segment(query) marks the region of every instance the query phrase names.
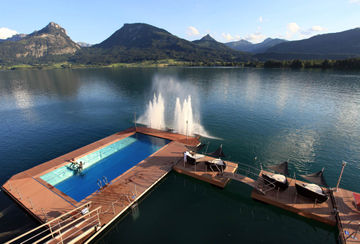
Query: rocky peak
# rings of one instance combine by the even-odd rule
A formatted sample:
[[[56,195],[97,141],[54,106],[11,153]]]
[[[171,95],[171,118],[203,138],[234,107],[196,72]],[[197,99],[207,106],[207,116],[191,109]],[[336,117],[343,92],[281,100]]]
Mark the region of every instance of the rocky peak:
[[[54,22],[50,22],[49,24],[39,31],[36,31],[32,34],[65,34],[66,36],[66,30],[59,25]]]
[[[208,34],[206,35],[199,40],[202,41],[215,41],[216,43],[216,40],[209,35],[211,34]]]

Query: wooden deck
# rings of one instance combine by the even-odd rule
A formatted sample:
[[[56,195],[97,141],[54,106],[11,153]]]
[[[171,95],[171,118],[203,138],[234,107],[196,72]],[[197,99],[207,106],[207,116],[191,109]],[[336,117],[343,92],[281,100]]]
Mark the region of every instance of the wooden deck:
[[[248,177],[235,173],[239,164],[226,161],[227,166],[224,173],[209,171],[204,163],[215,158],[205,156],[197,165],[184,164],[183,153],[186,149],[185,145],[198,145],[198,138],[192,137],[141,127],[126,130],[107,137],[69,153],[15,175],[8,180],[2,187],[11,197],[41,222],[46,222],[80,206],[86,202],[92,201],[92,210],[101,207],[99,218],[103,230],[127,210],[136,204],[136,202],[173,169],[179,173],[184,174],[220,187],[224,188],[231,179],[250,185],[254,188],[251,195],[252,198],[284,209],[308,218],[332,225],[338,224],[340,239],[343,243],[360,243],[360,236],[357,232],[360,228],[360,211],[355,208],[352,192],[342,189],[332,193],[332,197],[324,203],[316,203],[296,193],[295,179],[288,178],[289,186],[285,191],[272,190],[260,192],[256,189],[263,183],[260,176],[256,181]],[[67,161],[73,158],[78,158],[131,135],[137,132],[172,140],[172,142],[113,180],[100,191],[94,193],[82,201],[78,202],[42,180],[40,176],[45,174],[68,163]],[[96,237],[101,231],[97,231],[87,242]],[[90,236],[89,230],[79,231]]]
[[[340,236],[343,239],[342,242],[347,243],[360,243],[360,234],[358,233],[360,229],[360,212],[355,206],[353,192],[339,188],[338,191],[334,191],[333,194],[340,222],[338,225]]]
[[[251,195],[252,198],[284,209],[288,211],[293,212],[299,215],[325,223],[331,225],[336,225],[336,221],[333,213],[334,209],[330,198],[325,202],[316,204],[312,201],[307,198],[302,196],[297,193],[295,186],[295,179],[288,178],[289,183],[289,187],[284,191],[272,190],[268,191],[265,195],[254,189]],[[257,184],[261,185],[262,180],[259,176]],[[296,180],[298,182],[302,182],[297,180]],[[261,174],[263,171],[259,173]]]
[[[184,144],[191,145],[197,145],[199,142],[197,138],[140,127],[137,127],[112,135],[64,155],[25,171],[15,175],[8,180],[2,187],[10,196],[41,222],[45,222],[55,218],[67,212],[88,201],[92,201],[92,209],[101,206],[100,218],[103,228],[108,225],[124,212],[166,175],[170,172],[176,163],[183,158],[183,153],[186,149]],[[41,176],[68,163],[67,161],[73,158],[78,158],[131,135],[137,132],[172,140],[171,142],[152,155],[113,180],[105,187],[100,191],[94,193],[80,202],[76,201],[39,178]]]
[[[196,165],[192,165],[188,163],[183,164],[185,163],[184,162],[183,158],[173,167],[176,172],[190,176],[199,180],[201,180],[217,186],[223,188],[225,187],[230,180],[228,177],[223,176],[217,172],[212,171],[208,170],[205,161],[210,161],[214,159],[214,158],[206,156],[205,157],[201,159],[199,163]],[[225,170],[226,174],[227,173],[233,174],[236,171],[237,167],[237,165],[238,164],[226,161],[225,162],[227,166]]]

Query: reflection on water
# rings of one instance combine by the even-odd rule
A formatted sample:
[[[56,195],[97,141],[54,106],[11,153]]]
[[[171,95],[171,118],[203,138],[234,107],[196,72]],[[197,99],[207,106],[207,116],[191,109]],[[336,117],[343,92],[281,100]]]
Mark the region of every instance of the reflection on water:
[[[298,173],[308,172],[309,168],[310,170],[309,163],[315,163],[316,154],[315,147],[318,142],[318,136],[315,131],[303,129],[296,129],[292,130],[285,130],[281,132],[272,138],[267,143],[265,150],[266,159],[268,160],[268,165],[285,161],[287,161],[295,168]]]
[[[260,166],[254,157],[259,158],[263,166],[289,160],[291,174],[312,173],[325,167],[325,178],[331,186],[335,186],[343,160],[348,162],[343,175],[342,187],[360,192],[360,122],[360,74],[317,70],[305,71],[223,68],[131,68],[127,69],[32,70],[0,71],[0,167],[0,178],[2,183],[14,174],[49,160],[133,125],[134,114],[143,114],[147,103],[156,91],[161,91],[163,96],[186,98],[190,93],[196,112],[196,117],[200,118],[205,130],[210,134],[224,140],[203,139],[210,143],[208,151],[215,150],[221,143],[230,160]],[[240,238],[233,226],[260,228],[263,233],[271,223],[280,223],[278,219],[286,221],[286,227],[281,234],[292,236],[303,232],[315,241],[320,234],[322,240],[335,242],[335,238],[331,239],[334,232],[321,226],[315,227],[299,218],[260,204],[260,214],[252,213],[254,204],[247,189],[238,184],[231,184],[230,190],[220,191],[216,189],[201,187],[202,183],[191,181],[191,188],[200,189],[206,195],[185,195],[189,189],[179,180],[170,185],[168,190],[159,190],[159,202],[173,197],[173,193],[182,192],[178,199],[168,204],[178,203],[178,211],[172,211],[172,205],[160,209],[157,200],[148,202],[150,211],[141,211],[141,215],[127,224],[128,228],[133,228],[137,223],[142,226],[157,217],[148,215],[154,213],[165,217],[172,216],[174,220],[181,218],[183,206],[197,200],[192,207],[197,215],[205,208],[210,208],[213,200],[233,215],[224,220],[218,215],[217,223],[221,222],[224,230],[233,229],[225,242],[236,242]],[[0,232],[8,233],[19,228],[19,223],[29,223],[29,218],[15,206],[1,217]],[[14,203],[1,192],[0,197],[0,212]],[[197,226],[200,232],[206,230],[204,222],[215,223],[208,220],[205,214]],[[270,228],[267,240],[277,240],[280,233]],[[245,240],[253,240],[255,232],[243,231],[241,238]],[[169,238],[177,235],[176,230],[168,230]],[[155,238],[158,233],[147,233],[147,238]],[[228,223],[228,218],[234,218],[233,225]],[[121,236],[128,236],[120,228]],[[231,200],[234,207],[226,205]],[[243,212],[236,211],[240,205]],[[10,216],[16,216],[17,222]],[[262,216],[273,216],[267,219]],[[170,109],[176,104],[170,104]]]

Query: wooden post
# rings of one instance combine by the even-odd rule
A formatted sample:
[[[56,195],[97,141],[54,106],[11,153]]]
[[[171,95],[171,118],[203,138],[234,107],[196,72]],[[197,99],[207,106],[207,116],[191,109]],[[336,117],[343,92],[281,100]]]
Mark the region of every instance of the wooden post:
[[[344,170],[344,166],[345,167],[347,163],[344,161],[342,161],[342,167],[341,172],[337,183],[336,190],[337,193],[338,189],[342,176]]]

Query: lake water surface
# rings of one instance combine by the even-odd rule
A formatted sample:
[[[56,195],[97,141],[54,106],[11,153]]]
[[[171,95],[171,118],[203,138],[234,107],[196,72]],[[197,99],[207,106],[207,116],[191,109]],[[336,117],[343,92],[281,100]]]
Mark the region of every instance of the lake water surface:
[[[164,96],[167,122],[171,127],[175,97],[185,98],[190,94],[196,116],[208,134],[219,139],[202,139],[210,143],[209,152],[221,144],[229,160],[257,166],[264,166],[288,160],[291,174],[311,173],[325,167],[325,177],[331,187],[336,185],[342,159],[348,162],[344,172],[341,187],[360,192],[360,72],[342,72],[338,71],[219,68],[131,68],[125,69],[34,70],[0,71],[0,184],[4,183],[12,175],[59,156],[116,132],[133,126],[134,112],[138,116],[144,113],[147,104],[156,92]],[[223,190],[173,172],[141,202],[137,213],[126,215],[97,242],[104,243],[116,242],[135,243],[169,242],[174,243],[223,243],[246,242],[281,243],[336,243],[336,229],[252,200],[250,187],[233,181]],[[0,198],[0,243],[38,224],[1,191]]]

